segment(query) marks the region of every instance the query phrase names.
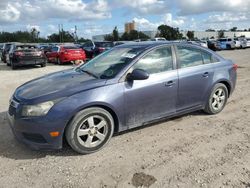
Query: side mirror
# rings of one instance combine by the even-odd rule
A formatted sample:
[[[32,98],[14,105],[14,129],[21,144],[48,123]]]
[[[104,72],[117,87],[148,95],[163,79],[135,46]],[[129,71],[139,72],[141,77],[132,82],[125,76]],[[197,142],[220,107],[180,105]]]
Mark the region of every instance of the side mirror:
[[[148,72],[144,71],[146,70],[139,69],[134,69],[131,74],[130,72],[127,76],[127,80],[129,81],[138,80],[145,80],[149,78],[149,76]]]

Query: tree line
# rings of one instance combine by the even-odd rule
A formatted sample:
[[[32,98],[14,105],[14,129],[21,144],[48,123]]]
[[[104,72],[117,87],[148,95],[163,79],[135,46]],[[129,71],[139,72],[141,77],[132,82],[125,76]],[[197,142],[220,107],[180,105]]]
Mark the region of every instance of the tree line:
[[[30,30],[32,31],[26,31],[6,32],[0,32],[0,41],[1,43],[10,42],[32,43],[50,43],[69,42],[84,42],[88,41],[88,39],[80,38],[78,39],[74,34],[69,32],[70,31],[65,31],[63,30],[58,33],[54,33],[48,36],[46,37],[48,38],[42,37],[40,37],[40,32],[34,28]]]

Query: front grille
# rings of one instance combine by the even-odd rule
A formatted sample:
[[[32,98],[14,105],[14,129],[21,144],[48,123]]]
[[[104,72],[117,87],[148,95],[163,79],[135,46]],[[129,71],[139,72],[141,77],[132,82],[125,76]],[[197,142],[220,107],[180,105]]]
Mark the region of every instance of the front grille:
[[[39,143],[47,143],[45,139],[42,135],[38,134],[28,133],[22,133],[25,139],[26,139],[32,142]]]

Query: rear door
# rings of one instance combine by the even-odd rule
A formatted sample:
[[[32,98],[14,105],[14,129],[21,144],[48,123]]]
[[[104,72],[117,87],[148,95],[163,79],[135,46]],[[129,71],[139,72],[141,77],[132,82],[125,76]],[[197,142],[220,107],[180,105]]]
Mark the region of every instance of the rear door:
[[[177,109],[178,111],[196,107],[203,105],[207,95],[211,87],[213,79],[214,70],[212,62],[212,57],[210,53],[202,49],[190,46],[177,45],[176,47],[178,66],[178,73],[179,81]]]
[[[132,82],[124,82],[124,93],[125,101],[126,123],[130,128],[141,125],[146,122],[147,122],[175,113],[176,109],[177,87],[178,89],[178,78],[177,71],[173,65],[173,58],[172,51],[170,46],[166,46],[151,51],[143,57],[133,66],[131,71],[135,69],[142,69],[146,71],[150,74],[148,80],[136,80]]]

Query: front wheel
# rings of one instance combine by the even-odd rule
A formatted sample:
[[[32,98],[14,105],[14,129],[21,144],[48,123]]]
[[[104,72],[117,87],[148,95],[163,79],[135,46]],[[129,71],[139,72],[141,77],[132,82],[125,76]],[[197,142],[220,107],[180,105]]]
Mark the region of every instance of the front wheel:
[[[107,111],[101,108],[95,107],[91,107],[93,108],[88,108],[78,112],[66,129],[66,139],[68,143],[72,148],[74,150],[79,153],[83,154],[87,154],[95,152],[102,148],[108,143],[112,136],[114,131],[114,121],[112,115]]]
[[[226,104],[228,97],[228,90],[226,86],[223,84],[219,83],[215,85],[211,93],[208,101],[204,110],[206,113],[211,114],[216,114],[222,111],[224,108]]]

